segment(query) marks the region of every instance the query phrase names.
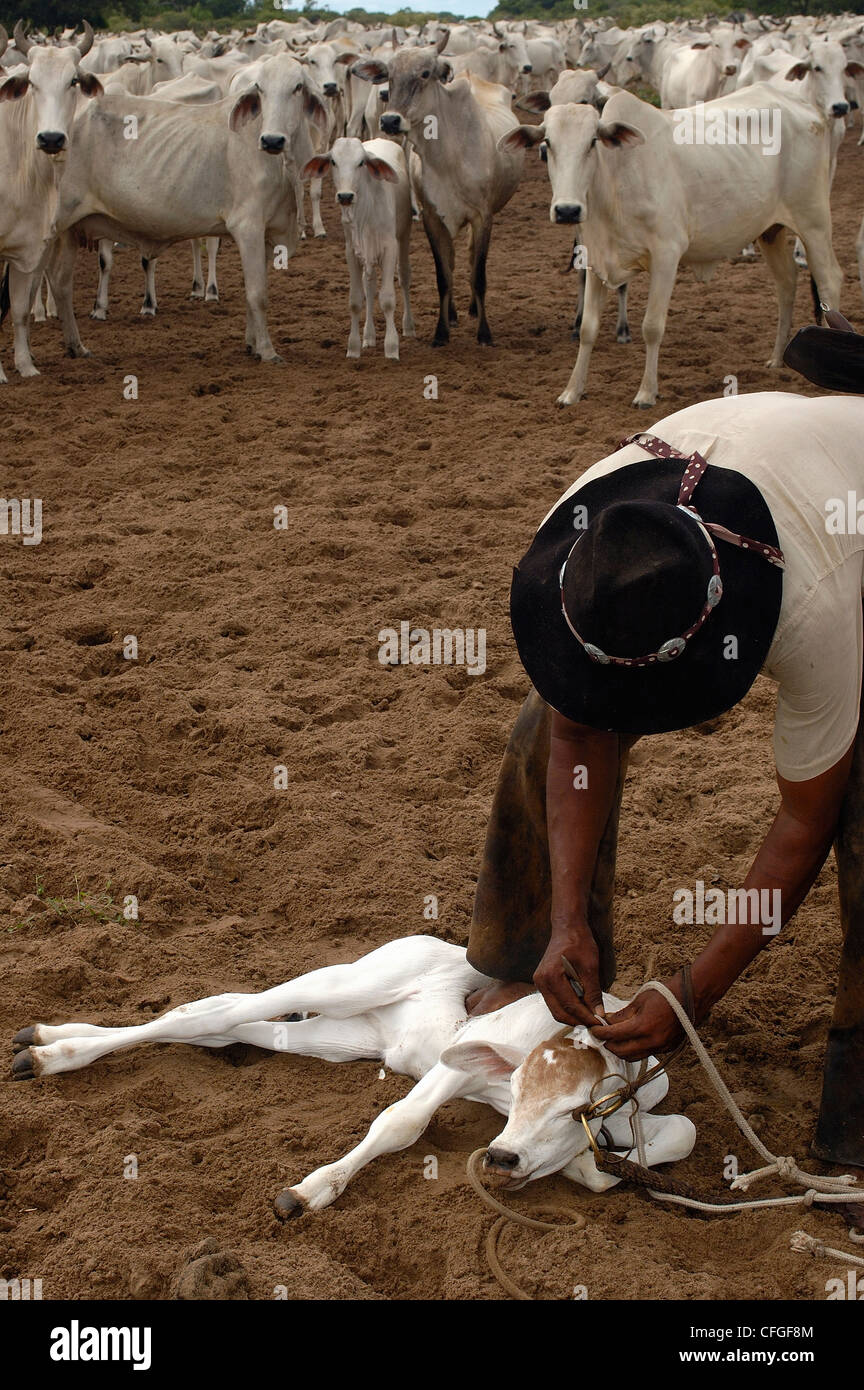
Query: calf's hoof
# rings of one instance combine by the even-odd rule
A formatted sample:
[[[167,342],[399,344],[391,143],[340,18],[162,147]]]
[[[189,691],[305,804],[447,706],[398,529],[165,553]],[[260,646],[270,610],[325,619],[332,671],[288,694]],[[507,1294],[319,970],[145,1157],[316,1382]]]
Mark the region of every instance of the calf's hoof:
[[[37,1074],[35,1056],[28,1048],[16,1055],[12,1065],[12,1079],[17,1080],[34,1079]]]
[[[36,1030],[36,1025],[20,1029],[14,1036],[12,1042],[13,1053],[17,1053],[30,1046],[35,1045],[37,1041]]]
[[[295,1194],[290,1188],[279,1194],[274,1202],[274,1210],[276,1215],[281,1221],[286,1222],[302,1215],[305,1209],[303,1202]]]

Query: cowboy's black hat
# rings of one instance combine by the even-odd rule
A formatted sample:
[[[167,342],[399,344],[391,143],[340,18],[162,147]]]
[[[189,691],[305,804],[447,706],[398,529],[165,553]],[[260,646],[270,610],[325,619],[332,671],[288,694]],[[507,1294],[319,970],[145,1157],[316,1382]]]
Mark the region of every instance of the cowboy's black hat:
[[[782,557],[771,513],[757,485],[733,469],[709,466],[695,454],[702,468],[694,484],[689,459],[654,457],[627,464],[586,484],[555,507],[514,572],[511,593],[511,623],[522,663],[542,699],[567,718],[594,728],[628,734],[648,734],[690,727],[726,711],[743,698],[763,665],[776,629],[782,597]],[[691,487],[681,506],[682,483]]]

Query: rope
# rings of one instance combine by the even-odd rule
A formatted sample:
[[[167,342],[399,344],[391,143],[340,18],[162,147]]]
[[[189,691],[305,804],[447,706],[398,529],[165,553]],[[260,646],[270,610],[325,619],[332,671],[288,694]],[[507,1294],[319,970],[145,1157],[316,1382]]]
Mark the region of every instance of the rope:
[[[658,1200],[675,1202],[698,1210],[727,1212],[761,1207],[804,1203],[808,1207],[817,1199],[822,1203],[864,1201],[864,1191],[857,1187],[854,1175],[824,1176],[811,1174],[801,1169],[793,1156],[775,1156],[757,1136],[737,1105],[682,1006],[665,984],[655,980],[644,984],[638,993],[654,989],[669,1004],[692,1045],[700,1062],[722,1103],[746,1139],[766,1162],[764,1166],[749,1173],[739,1175],[731,1184],[732,1189],[745,1191],[756,1182],[768,1176],[778,1175],[797,1183],[806,1189],[805,1193],[780,1198],[758,1199],[737,1203],[711,1204],[687,1197],[651,1191],[651,1195]]]
[[[467,1165],[467,1174],[472,1187],[484,1203],[500,1214],[487,1233],[485,1247],[487,1261],[495,1277],[511,1298],[522,1301],[534,1301],[533,1297],[512,1280],[502,1267],[498,1252],[498,1242],[504,1228],[510,1222],[527,1227],[548,1230],[561,1229],[561,1223],[545,1221],[530,1217],[501,1203],[484,1187],[477,1170],[479,1164],[486,1152],[486,1148],[479,1148],[470,1155]],[[585,1228],[586,1222],[585,1216],[566,1207],[549,1206],[538,1209],[547,1213],[566,1217],[568,1224],[577,1229]]]
[[[683,1185],[663,1177],[664,1186],[679,1188],[678,1192],[655,1190],[660,1174],[651,1174],[644,1163],[644,1148],[638,1101],[634,1099],[631,1129],[640,1164],[625,1159],[605,1160],[602,1167],[645,1186],[653,1198],[703,1212],[721,1213],[800,1204],[810,1207],[816,1201],[823,1204],[864,1201],[864,1194],[854,1175],[827,1176],[811,1174],[800,1168],[794,1156],[775,1156],[757,1136],[733,1098],[682,1005],[664,983],[652,979],[636,993],[654,990],[670,1005],[723,1106],[752,1147],[766,1161],[763,1167],[735,1177],[730,1190],[745,1190],[770,1175],[786,1178],[807,1189],[803,1193],[774,1198],[712,1203],[682,1193]],[[468,1158],[467,1173],[471,1185],[484,1203],[500,1214],[485,1238],[486,1260],[499,1283],[512,1298],[527,1301],[533,1300],[502,1268],[498,1252],[498,1240],[507,1222],[545,1230],[556,1229],[559,1224],[528,1217],[496,1200],[483,1185],[476,1168],[487,1150],[479,1147]],[[791,1236],[791,1249],[841,1259],[864,1266],[864,1257],[836,1250],[800,1231]],[[585,1217],[561,1206],[539,1210],[566,1217],[574,1227],[585,1227]],[[624,1063],[628,1081],[622,1090],[633,1096],[636,1088],[630,1064]],[[864,1244],[864,1236],[849,1230],[849,1240]]]
[[[815,1257],[822,1257],[835,1258],[855,1265],[864,1266],[864,1258],[848,1252],[826,1246],[822,1242],[802,1231],[795,1231],[790,1239],[790,1248],[795,1251],[811,1254]]]

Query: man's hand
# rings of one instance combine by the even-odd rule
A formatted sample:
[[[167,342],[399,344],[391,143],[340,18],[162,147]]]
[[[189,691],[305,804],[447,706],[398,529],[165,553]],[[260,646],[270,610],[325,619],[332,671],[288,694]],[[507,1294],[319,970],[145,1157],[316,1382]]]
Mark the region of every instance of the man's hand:
[[[562,1024],[596,1026],[598,1018],[605,1018],[599,979],[599,956],[596,944],[587,926],[580,929],[553,928],[547,949],[536,970],[533,979],[555,1019]],[[585,992],[584,999],[580,1000],[569,981],[562,964],[561,956],[566,956],[579,978]]]
[[[656,1053],[669,1050],[681,1040],[683,1034],[674,1012],[662,997],[653,989],[640,994],[621,1010],[607,1016],[606,1026],[592,1028],[592,1036],[616,1056],[627,1061],[637,1061]],[[662,981],[680,1000],[680,977],[676,976]]]

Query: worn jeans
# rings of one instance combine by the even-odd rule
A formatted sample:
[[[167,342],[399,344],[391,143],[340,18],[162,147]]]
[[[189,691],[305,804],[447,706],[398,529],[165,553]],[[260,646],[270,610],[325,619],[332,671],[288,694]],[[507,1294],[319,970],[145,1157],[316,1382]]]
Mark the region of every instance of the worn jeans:
[[[551,881],[546,820],[546,774],[550,737],[550,709],[532,689],[522,706],[506,749],[495,792],[477,884],[467,956],[474,968],[496,979],[530,981],[546,947],[550,930]],[[826,1161],[864,1166],[864,718],[862,714],[835,844],[843,937],[837,996],[829,1034],[821,1106],[812,1152]],[[628,757],[635,738],[620,738],[619,773],[613,802],[600,844],[589,898],[588,921],[599,950],[601,988],[609,990],[616,974],[613,923],[613,906],[619,815]]]

